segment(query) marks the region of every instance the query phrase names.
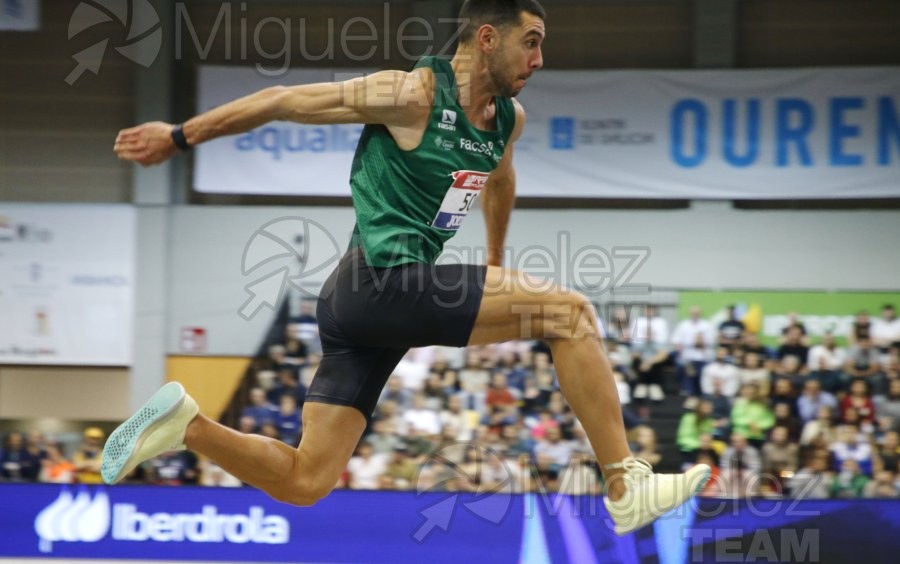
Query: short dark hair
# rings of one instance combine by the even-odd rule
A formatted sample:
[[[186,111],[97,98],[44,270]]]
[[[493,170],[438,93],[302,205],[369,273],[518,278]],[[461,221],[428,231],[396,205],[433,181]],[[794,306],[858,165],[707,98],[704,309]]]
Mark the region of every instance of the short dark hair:
[[[546,12],[538,0],[465,0],[459,14],[462,30],[459,42],[464,43],[473,40],[476,32],[482,25],[489,24],[498,28],[503,26],[520,23],[521,13],[526,12],[546,20]]]

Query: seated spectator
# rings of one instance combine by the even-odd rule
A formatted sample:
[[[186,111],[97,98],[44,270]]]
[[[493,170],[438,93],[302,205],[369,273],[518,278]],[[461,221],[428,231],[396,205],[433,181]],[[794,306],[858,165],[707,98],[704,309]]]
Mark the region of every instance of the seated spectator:
[[[496,405],[490,408],[490,412],[483,417],[481,422],[488,427],[492,434],[499,435],[503,427],[515,423],[518,419],[518,411],[515,405]]]
[[[423,392],[425,399],[425,403],[426,407],[435,411],[439,411],[443,408],[447,401],[447,393],[443,386],[442,377],[439,373],[433,371],[429,373],[424,385]]]
[[[770,403],[774,409],[777,404],[782,403],[787,404],[791,413],[796,415],[798,411],[797,406],[797,395],[789,379],[776,376],[770,396]]]
[[[671,342],[674,348],[677,375],[683,391],[690,397],[696,397],[700,395],[699,377],[704,366],[714,358],[714,348],[715,332],[710,322],[702,318],[702,310],[697,306],[691,306],[688,319],[679,322],[672,334]]]
[[[755,495],[759,484],[758,478],[763,464],[758,450],[747,442],[746,437],[734,431],[731,435],[731,445],[726,449],[721,458],[721,464],[723,480],[726,488],[727,495],[740,498]]]
[[[488,408],[492,409],[499,406],[504,408],[517,405],[517,399],[515,395],[508,385],[507,377],[505,373],[499,372],[493,375],[491,379],[491,385],[487,392],[485,402]]]
[[[47,483],[57,483],[70,484],[75,482],[75,465],[70,461],[66,459],[59,443],[50,442],[46,444],[46,457],[43,461],[39,477],[39,481]]]
[[[418,349],[410,349],[404,356],[396,366],[394,370],[394,375],[400,379],[404,388],[411,393],[423,390],[425,381],[429,374],[430,366],[424,358],[419,359]]]
[[[874,347],[879,350],[882,354],[887,354],[890,347],[895,343],[900,342],[900,318],[897,317],[893,304],[887,304],[883,306],[881,316],[872,323],[871,337]]]
[[[795,393],[799,392],[807,378],[805,371],[805,365],[801,364],[799,360],[796,356],[790,355],[779,361],[776,367],[774,377],[775,379],[786,380],[789,382]]]
[[[875,478],[867,483],[863,489],[862,497],[867,498],[880,498],[895,499],[900,497],[900,489],[897,484],[896,473],[889,470],[881,470],[876,473]]]
[[[410,406],[413,393],[404,387],[402,379],[398,376],[394,374],[389,378],[387,384],[380,395],[379,403],[390,401],[396,404],[399,409],[403,410]]]
[[[307,357],[307,361],[300,368],[298,378],[300,386],[304,389],[308,390],[317,371],[321,362],[321,354],[317,353],[310,353]]]
[[[444,431],[450,429],[455,440],[460,441],[468,441],[473,437],[474,427],[471,416],[470,418],[462,409],[461,398],[457,395],[452,395],[448,399],[446,408],[440,411],[439,415],[440,425]]]
[[[359,446],[356,455],[352,457],[348,463],[347,469],[349,474],[348,486],[352,489],[363,489],[372,490],[378,488],[380,478],[386,471],[389,458],[385,455],[374,454],[372,445],[364,441]]]
[[[552,393],[547,408],[550,412],[552,417],[559,423],[562,434],[565,438],[569,438],[571,434],[571,430],[575,420],[574,414],[566,402],[564,397],[561,392],[557,391]]]
[[[199,480],[198,459],[192,452],[185,450],[180,451],[169,451],[162,454],[149,461],[149,482],[158,485],[168,485],[172,486],[196,484]]]
[[[572,438],[570,441],[574,452],[582,453],[589,456],[593,456],[593,450],[584,428],[580,421],[576,420],[572,429]]]
[[[279,409],[272,403],[268,401],[265,391],[261,387],[251,388],[249,395],[249,404],[241,411],[241,417],[249,417],[253,419],[255,423],[254,427],[261,427],[263,423],[275,420]]]
[[[869,478],[861,472],[859,464],[854,459],[846,459],[841,462],[840,472],[835,475],[831,485],[830,492],[832,498],[845,499],[852,499],[861,498]]]
[[[738,394],[740,383],[740,374],[738,368],[727,361],[729,354],[727,347],[719,347],[716,352],[716,356],[715,360],[705,366],[701,375],[701,389],[704,395],[710,396],[714,394],[714,388],[717,381],[722,395],[728,398],[733,398]]]
[[[475,349],[467,350],[466,366],[459,373],[459,386],[464,409],[473,409],[482,413],[486,412],[485,404],[490,377],[490,371],[484,368],[481,356]]]
[[[875,398],[873,400],[881,429],[888,430],[900,431],[900,377],[891,380],[888,387],[888,395]]]
[[[805,325],[797,312],[788,312],[788,322],[782,329],[780,342],[782,343],[787,342],[789,335],[792,331],[798,331],[801,336],[801,341],[804,345],[808,345],[808,337]]]
[[[772,429],[770,440],[764,444],[762,448],[763,472],[777,481],[777,488],[774,493],[783,493],[785,482],[798,470],[798,461],[799,449],[797,444],[789,441],[788,428],[777,426]]]
[[[836,432],[834,410],[827,406],[821,406],[818,412],[816,419],[808,422],[804,425],[801,433],[800,442],[800,446],[806,446],[812,443],[814,438],[821,437],[827,445],[831,443],[836,439]]]
[[[214,462],[208,459],[204,459],[199,465],[200,473],[199,485],[210,487],[240,487],[244,485],[240,480],[223,469]]]
[[[847,360],[847,352],[845,348],[837,346],[836,342],[832,333],[828,332],[823,335],[821,343],[812,347],[809,352],[807,367],[811,378],[817,379],[821,383],[822,389],[830,393],[834,393],[840,389],[841,383],[841,372]]]
[[[829,460],[827,454],[815,454],[808,457],[805,465],[792,477],[787,480],[787,484],[791,497],[798,499],[826,499],[830,497],[830,489],[832,481],[832,477],[829,471]]]
[[[409,430],[418,432],[420,434],[428,436],[441,434],[441,424],[438,414],[435,410],[427,408],[425,404],[425,395],[421,392],[417,392],[413,397],[412,406],[403,414],[403,418]]]
[[[872,335],[872,324],[868,310],[861,310],[857,313],[848,335],[848,342],[851,347],[855,347],[863,340],[871,339]]]
[[[713,435],[716,430],[716,422],[713,416],[713,404],[708,400],[704,399],[699,401],[695,409],[682,415],[679,424],[676,437],[676,443],[684,461],[692,463],[696,461],[697,450],[700,448],[702,435]]]
[[[596,463],[592,456],[582,453],[573,453],[568,463],[559,475],[558,484],[558,492],[569,495],[583,495],[602,494],[602,489],[596,468]]]
[[[552,391],[552,387],[539,388],[536,378],[528,378],[525,383],[525,387],[522,398],[522,411],[525,416],[535,416],[543,409],[547,408]]]
[[[239,420],[237,430],[242,433],[247,434],[253,434],[258,433],[261,426],[257,424],[256,420],[251,416],[242,416]]]
[[[295,336],[303,343],[310,352],[321,352],[321,347],[318,324],[316,316],[316,302],[313,300],[303,300],[300,304],[300,310],[299,314],[291,319],[291,324],[294,325]]]
[[[102,430],[96,427],[89,427],[84,431],[82,441],[78,449],[73,456],[72,461],[75,466],[76,476],[76,482],[84,484],[99,484],[103,483],[101,475],[102,453],[103,446],[105,439],[105,435]]]
[[[32,482],[37,481],[41,468],[41,460],[39,455],[29,451],[26,447],[22,433],[13,431],[7,435],[0,453],[0,478],[7,481],[20,482]]]
[[[877,448],[875,466],[879,469],[885,469],[894,472],[900,472],[900,434],[895,431],[887,431],[884,435],[881,445]]]
[[[862,472],[867,475],[871,475],[873,466],[871,445],[865,440],[865,436],[858,432],[856,428],[848,425],[843,425],[838,429],[836,441],[829,446],[830,450],[834,459],[834,465],[835,471],[841,471],[843,464],[846,460],[853,460],[858,464]]]
[[[666,398],[662,387],[662,368],[668,360],[670,352],[668,345],[668,326],[666,320],[657,314],[655,306],[646,305],[646,315],[634,318],[631,330],[631,349],[633,360],[632,366],[637,375],[638,382],[634,389],[633,398],[642,400],[649,397],[651,401],[659,402]]]
[[[560,424],[553,416],[552,412],[547,407],[539,412],[537,421],[530,425],[532,438],[536,440],[541,440],[545,438],[549,429],[554,428],[559,429]]]
[[[762,358],[756,352],[747,352],[744,356],[744,362],[739,371],[740,384],[755,384],[761,397],[768,397],[770,393],[771,372],[764,366]]]
[[[646,425],[639,425],[633,429],[631,433],[633,439],[628,443],[635,457],[644,459],[652,465],[658,464],[661,458],[658,450],[655,430]]]
[[[747,384],[741,387],[740,397],[735,400],[731,414],[732,432],[740,434],[756,448],[760,448],[765,440],[767,431],[775,424],[774,416],[764,399],[759,396],[757,387],[752,384]]]
[[[407,490],[415,487],[418,464],[410,457],[408,448],[403,445],[399,445],[392,450],[391,457],[386,466],[384,475],[391,479],[394,489],[401,490]]]
[[[788,328],[784,343],[778,348],[777,355],[778,360],[783,361],[788,357],[794,357],[802,372],[805,372],[809,357],[809,347],[804,342],[804,333],[802,329],[796,325]]]
[[[744,323],[738,319],[737,308],[734,304],[728,307],[728,319],[720,324],[718,330],[718,341],[719,345],[725,347],[729,352],[734,348],[740,345],[746,329]]]
[[[713,383],[713,394],[705,397],[713,406],[713,418],[716,423],[716,430],[712,433],[715,440],[723,441],[727,440],[730,433],[732,399],[725,396],[721,393],[721,380],[717,379]]]
[[[273,421],[264,423],[259,429],[259,434],[265,437],[281,441],[281,435],[276,423]]]
[[[629,430],[635,427],[638,423],[639,417],[630,409],[631,399],[631,389],[626,380],[622,372],[614,369],[613,376],[616,386],[623,417],[625,428]]]
[[[880,366],[878,350],[873,347],[871,339],[865,338],[858,341],[856,345],[849,350],[847,360],[844,366],[844,372],[847,378],[852,379],[860,379],[870,381],[877,381],[880,374]]]
[[[847,411],[852,408],[856,411],[862,424],[873,425],[875,420],[875,407],[869,391],[869,386],[866,380],[859,379],[851,381],[849,393],[840,403],[840,410],[841,418],[845,423],[849,422],[847,419]]]
[[[298,365],[302,364],[306,359],[309,353],[309,347],[298,338],[299,330],[296,324],[288,324],[285,328],[285,337],[283,345],[286,362],[291,364]]]
[[[280,440],[285,443],[292,446],[297,446],[302,432],[301,421],[301,412],[294,396],[285,393],[281,398],[277,415],[274,421],[277,427]]]
[[[698,495],[705,497],[718,497],[726,495],[726,489],[724,485],[721,473],[721,469],[718,464],[718,458],[711,456],[708,452],[698,453],[696,464],[704,464],[710,467],[711,470],[710,477],[703,489]]]
[[[395,433],[388,432],[387,423],[381,419],[374,419],[372,422],[372,433],[367,436],[366,440],[373,448],[373,453],[381,455],[389,455],[397,448],[405,445],[402,439]]]
[[[401,436],[405,435],[407,431],[407,424],[404,419],[401,407],[393,400],[386,399],[380,402],[377,406],[377,414],[376,418],[385,422],[385,431],[394,434]]]
[[[521,363],[518,355],[515,351],[507,349],[501,352],[498,367],[502,371],[506,373],[509,386],[520,396],[524,389],[525,380],[530,374]]]
[[[776,356],[770,348],[760,343],[758,333],[748,331],[744,333],[739,349],[743,351],[745,359],[748,354],[755,354],[759,357],[761,366],[768,368],[768,361]]]
[[[822,390],[819,381],[811,378],[804,383],[803,391],[797,401],[798,414],[802,423],[806,423],[816,418],[821,407],[827,406],[833,409],[838,406],[837,399],[831,394]]]
[[[281,397],[287,394],[293,396],[299,406],[304,402],[307,390],[300,385],[297,378],[297,367],[288,365],[284,365],[276,372],[277,376],[276,381],[268,392],[267,397],[268,402],[274,405],[279,405]]]
[[[538,439],[534,447],[534,454],[537,460],[544,458],[549,461],[552,473],[557,474],[566,466],[573,451],[572,445],[567,441],[562,440],[562,436],[559,427],[548,427],[544,439]]]
[[[772,411],[774,418],[774,426],[780,426],[784,427],[788,430],[789,440],[792,442],[798,442],[803,428],[801,421],[797,416],[791,413],[788,405],[784,403],[777,403]]]

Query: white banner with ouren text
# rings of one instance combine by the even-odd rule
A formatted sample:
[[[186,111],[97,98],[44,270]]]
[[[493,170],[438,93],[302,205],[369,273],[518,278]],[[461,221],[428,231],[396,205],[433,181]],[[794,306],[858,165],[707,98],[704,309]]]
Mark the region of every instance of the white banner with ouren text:
[[[520,197],[748,199],[900,198],[900,66],[880,68],[716,71],[538,71],[519,96],[529,121],[514,151]],[[282,195],[349,195],[348,179],[352,158],[362,125],[309,126],[277,122],[238,136],[219,139],[198,148],[195,186],[201,192]],[[363,71],[293,70],[281,78],[266,77],[250,68],[203,67],[200,72],[199,111],[270,85],[340,80]]]

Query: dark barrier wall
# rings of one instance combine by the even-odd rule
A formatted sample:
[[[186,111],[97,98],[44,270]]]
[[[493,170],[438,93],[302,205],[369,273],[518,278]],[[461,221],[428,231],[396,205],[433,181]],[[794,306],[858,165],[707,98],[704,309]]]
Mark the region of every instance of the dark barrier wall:
[[[0,489],[0,557],[18,557],[203,561],[382,562],[388,563],[491,562],[555,563],[650,562],[895,562],[900,531],[900,502],[883,500],[860,501],[728,500],[704,499],[632,535],[619,538],[611,530],[600,498],[532,494],[522,495],[337,491],[313,508],[297,508],[277,503],[253,489],[130,487],[75,487],[3,484]]]

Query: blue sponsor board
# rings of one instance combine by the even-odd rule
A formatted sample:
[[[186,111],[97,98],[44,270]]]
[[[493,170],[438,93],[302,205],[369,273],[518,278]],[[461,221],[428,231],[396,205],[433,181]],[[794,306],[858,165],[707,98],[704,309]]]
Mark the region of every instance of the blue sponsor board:
[[[550,121],[550,148],[556,150],[567,150],[574,149],[575,145],[575,119],[572,117],[553,117]]]
[[[253,562],[492,562],[663,562],[668,563],[734,561],[894,562],[900,503],[886,500],[845,501],[739,500],[703,499],[635,533],[621,538],[613,534],[600,498],[587,496],[535,495],[337,491],[312,508],[299,508],[281,504],[254,489],[182,488],[129,486],[93,487],[1,484],[0,557],[14,557]]]

